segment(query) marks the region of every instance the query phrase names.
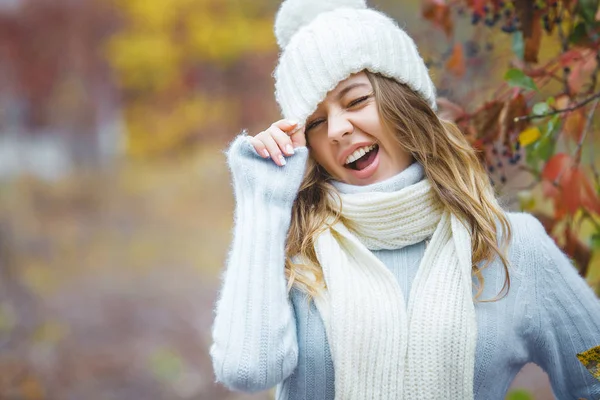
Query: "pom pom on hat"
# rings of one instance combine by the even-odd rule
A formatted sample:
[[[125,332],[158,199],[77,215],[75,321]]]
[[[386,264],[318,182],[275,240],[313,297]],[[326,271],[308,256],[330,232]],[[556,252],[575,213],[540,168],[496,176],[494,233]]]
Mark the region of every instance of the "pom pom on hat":
[[[366,0],[286,0],[280,7],[276,17],[274,29],[278,44],[281,49],[285,48],[294,34],[302,27],[309,24],[315,17],[324,12],[331,11],[340,8],[367,9]]]

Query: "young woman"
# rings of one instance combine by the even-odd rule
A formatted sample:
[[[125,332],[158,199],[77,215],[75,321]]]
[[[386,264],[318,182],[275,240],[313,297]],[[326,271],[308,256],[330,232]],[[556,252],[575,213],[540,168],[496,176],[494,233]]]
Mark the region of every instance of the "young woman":
[[[282,52],[275,74],[276,97],[285,118],[252,137],[244,133],[234,140],[227,153],[236,199],[234,236],[217,305],[211,350],[216,378],[231,389],[252,392],[277,386],[277,399],[486,399],[503,399],[514,376],[526,362],[535,362],[547,371],[558,399],[599,399],[600,384],[578,361],[576,354],[600,345],[600,302],[536,219],[524,213],[505,213],[497,203],[488,179],[472,148],[454,125],[437,118],[434,86],[412,39],[384,14],[370,9],[360,0],[287,0],[277,15],[275,29]]]

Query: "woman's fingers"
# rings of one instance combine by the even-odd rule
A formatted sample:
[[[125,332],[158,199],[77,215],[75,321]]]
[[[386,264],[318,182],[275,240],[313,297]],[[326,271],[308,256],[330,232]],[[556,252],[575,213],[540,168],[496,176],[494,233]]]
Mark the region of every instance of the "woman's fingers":
[[[290,134],[298,125],[298,121],[289,119],[284,119],[277,121],[271,125],[278,128],[282,131],[288,134]]]
[[[265,135],[263,139],[261,139],[265,145],[269,153],[272,160],[277,164],[281,166],[285,165],[286,163],[285,159],[277,142],[273,137],[269,135]]]
[[[290,136],[273,124],[267,131],[271,133],[271,136],[275,141],[279,147],[282,152],[283,153],[289,156],[294,154],[293,144]]]
[[[297,121],[291,121],[286,119],[282,119],[272,124],[269,128],[253,137],[249,137],[250,142],[258,153],[264,158],[270,157],[278,165],[282,166],[286,164],[284,155],[290,156],[294,154],[294,148],[306,145],[303,127],[299,129]]]
[[[260,140],[255,137],[249,136],[248,135],[248,139],[255,149],[257,153],[263,157],[264,158],[269,158],[270,156],[268,151],[264,143]]]

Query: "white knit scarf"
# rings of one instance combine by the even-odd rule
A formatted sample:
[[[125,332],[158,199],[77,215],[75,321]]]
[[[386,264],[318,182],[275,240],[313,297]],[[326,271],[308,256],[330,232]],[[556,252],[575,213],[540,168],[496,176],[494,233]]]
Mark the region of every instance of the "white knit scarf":
[[[318,237],[315,244],[316,253],[323,270],[327,290],[314,300],[324,322],[334,366],[336,400],[395,399],[418,400],[473,399],[474,360],[477,331],[472,291],[471,266],[471,239],[469,231],[455,216],[446,211],[435,195],[428,179],[394,192],[342,194],[342,215],[353,223],[348,227],[339,221]],[[368,250],[395,249],[422,241],[431,237],[412,285],[407,307],[396,277]]]

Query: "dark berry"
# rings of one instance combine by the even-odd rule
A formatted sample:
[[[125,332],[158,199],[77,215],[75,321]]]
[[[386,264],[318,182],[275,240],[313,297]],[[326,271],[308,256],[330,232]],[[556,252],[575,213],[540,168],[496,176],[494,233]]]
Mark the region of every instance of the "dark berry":
[[[512,25],[503,25],[501,28],[502,31],[509,34],[514,33],[516,30],[516,26]]]

